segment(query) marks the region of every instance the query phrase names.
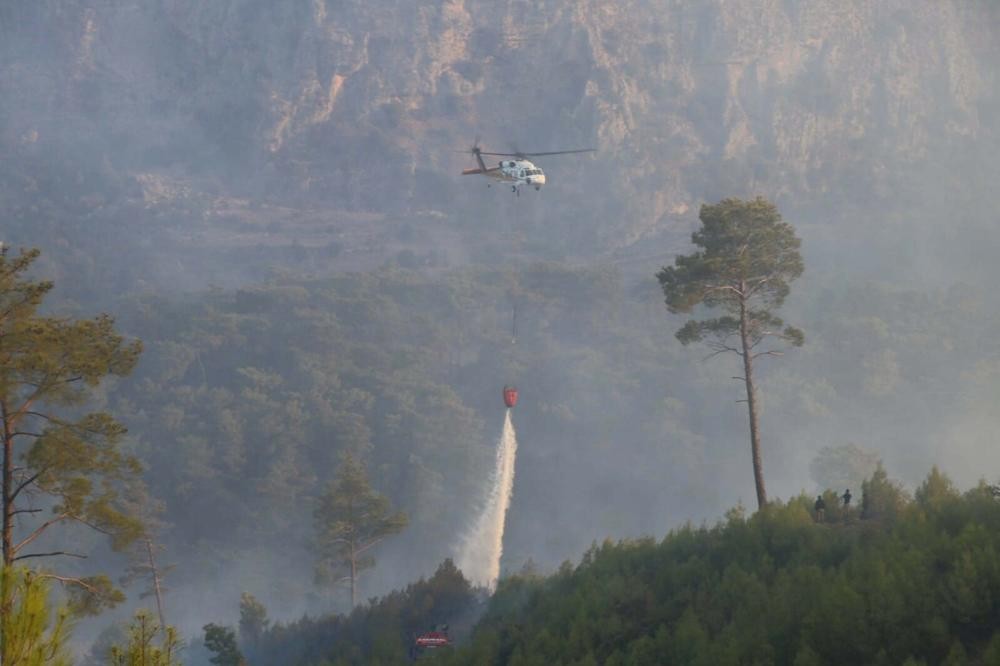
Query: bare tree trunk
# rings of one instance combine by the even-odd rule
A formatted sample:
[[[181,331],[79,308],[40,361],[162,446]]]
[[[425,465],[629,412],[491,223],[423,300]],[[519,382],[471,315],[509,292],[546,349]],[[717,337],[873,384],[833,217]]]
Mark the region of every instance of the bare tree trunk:
[[[153,577],[153,586],[157,607],[158,615],[160,622],[160,627],[162,631],[166,631],[166,625],[163,611],[161,591],[161,583],[157,566],[155,560],[151,539],[147,537],[145,540],[150,569]]]
[[[0,403],[0,414],[3,420],[3,441],[2,496],[0,500],[3,509],[2,536],[2,544],[3,566],[12,566],[14,556],[13,547],[13,513],[14,509],[12,500],[13,488],[13,435],[8,418],[6,403]],[[6,603],[6,597],[2,600]]]
[[[355,543],[352,537],[350,545],[350,583],[351,605],[351,610],[353,611],[357,604],[356,599],[356,565],[357,557],[355,549]]]
[[[147,628],[146,624],[148,615],[147,617],[144,613],[139,620],[140,626],[140,659],[139,664],[146,664]]]
[[[13,504],[10,500],[13,492],[13,439],[7,416],[7,406],[5,402],[0,402],[0,415],[3,421],[2,493],[0,500],[2,507],[2,563],[0,563],[0,618],[13,610],[10,596],[11,592],[8,588],[10,580],[10,573],[9,568],[13,561]],[[7,651],[7,633],[0,629],[0,665],[5,660]]]
[[[745,298],[741,297],[740,304],[740,333],[744,371],[744,379],[746,390],[750,429],[752,460],[758,509],[762,509],[767,503],[766,491],[762,468],[758,419],[755,397],[755,389],[753,381],[753,360],[750,339],[748,315]],[[741,284],[741,292],[745,294],[745,284]]]

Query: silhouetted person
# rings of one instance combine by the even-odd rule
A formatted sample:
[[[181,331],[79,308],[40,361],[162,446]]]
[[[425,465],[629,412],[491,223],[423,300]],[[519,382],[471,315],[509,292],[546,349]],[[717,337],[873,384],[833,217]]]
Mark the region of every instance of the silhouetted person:
[[[818,495],[814,507],[816,515],[817,522],[824,522],[826,504],[824,499],[822,495]]]
[[[849,507],[852,497],[850,489],[846,489],[842,497],[843,505],[845,508]]]

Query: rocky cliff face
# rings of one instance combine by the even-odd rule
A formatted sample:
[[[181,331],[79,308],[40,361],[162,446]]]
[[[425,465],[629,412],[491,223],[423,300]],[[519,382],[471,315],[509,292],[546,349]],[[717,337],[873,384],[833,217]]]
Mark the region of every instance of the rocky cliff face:
[[[434,213],[421,224],[464,229],[487,206],[523,220],[525,233],[561,254],[586,254],[620,248],[687,227],[700,200],[762,193],[793,209],[854,208],[860,201],[876,207],[918,191],[940,174],[996,169],[1000,12],[992,2],[919,0],[681,2],[670,0],[317,0],[278,4],[261,0],[144,0],[131,2],[27,3],[2,10],[0,141],[11,160],[4,171],[7,201],[23,195],[25,173],[57,167],[80,172],[70,179],[117,183],[118,190],[77,193],[103,205],[125,199],[165,205],[186,193],[183,229],[209,232],[219,205],[236,221],[264,201],[298,210],[328,210],[328,224],[357,224],[346,212],[407,217]],[[455,153],[478,136],[493,149],[549,150],[593,145],[597,157],[542,159],[551,183],[541,195],[515,209],[455,174],[471,160]]]

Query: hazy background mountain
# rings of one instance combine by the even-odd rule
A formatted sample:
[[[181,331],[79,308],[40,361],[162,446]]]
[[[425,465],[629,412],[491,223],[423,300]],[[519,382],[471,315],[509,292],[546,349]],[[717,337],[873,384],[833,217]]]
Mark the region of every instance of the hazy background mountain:
[[[58,184],[63,203],[121,233],[142,235],[162,259],[138,278],[174,282],[180,272],[221,282],[230,276],[229,261],[211,276],[203,252],[262,251],[273,262],[294,242],[320,255],[340,247],[352,255],[380,254],[402,229],[411,225],[449,261],[460,263],[489,239],[503,251],[506,236],[525,236],[525,247],[545,256],[588,255],[681,238],[701,200],[760,193],[776,199],[810,239],[813,255],[829,256],[832,243],[852,248],[851,262],[881,265],[905,228],[907,247],[890,258],[923,275],[950,249],[958,255],[981,244],[954,240],[957,227],[977,223],[964,209],[988,184],[997,155],[997,8],[993,2],[443,2],[190,2],[149,0],[123,3],[13,3],[4,10],[2,127],[9,198]],[[472,159],[455,154],[479,135],[487,148],[533,150],[596,146],[597,157],[545,159],[552,187],[522,202],[509,201],[454,175]],[[123,206],[138,206],[116,223],[108,219]]]
[[[938,462],[964,486],[997,468],[995,399],[1000,382],[1000,349],[995,342],[1000,154],[1000,6],[990,0],[807,2],[321,0],[277,3],[260,0],[81,2],[5,2],[0,19],[0,240],[43,248],[45,276],[56,279],[63,312],[111,309],[150,349],[133,378],[108,392],[108,402],[130,424],[135,446],[150,463],[150,484],[167,502],[169,556],[179,563],[170,600],[189,629],[234,613],[239,590],[252,589],[282,615],[331,606],[327,593],[309,595],[308,525],[312,499],[332,473],[337,452],[356,445],[369,451],[377,483],[415,520],[408,531],[386,546],[365,591],[370,595],[430,571],[452,550],[484,483],[500,422],[499,387],[517,380],[525,397],[515,416],[522,443],[504,565],[518,568],[529,556],[546,568],[576,555],[594,538],[661,532],[685,520],[712,518],[740,499],[752,499],[743,412],[725,360],[700,365],[700,353],[677,345],[652,273],[686,245],[701,202],[760,194],[774,200],[802,237],[807,273],[794,287],[787,318],[806,329],[807,346],[768,367],[764,379],[765,471],[779,496],[813,488],[807,465],[822,446],[854,443],[883,455],[891,470],[913,481]],[[550,184],[519,196],[458,175],[477,135],[486,149],[542,151],[594,146],[596,156],[540,158]],[[519,304],[519,341],[509,345],[513,303]]]

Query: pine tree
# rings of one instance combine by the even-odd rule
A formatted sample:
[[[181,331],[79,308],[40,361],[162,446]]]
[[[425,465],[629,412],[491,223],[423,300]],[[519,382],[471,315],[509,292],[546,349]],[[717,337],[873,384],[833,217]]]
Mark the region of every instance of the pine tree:
[[[204,643],[207,649],[215,655],[209,661],[217,666],[244,666],[246,662],[238,647],[235,632],[230,628],[209,623],[203,627],[205,634]]]
[[[899,483],[894,481],[889,478],[881,462],[877,467],[874,474],[862,484],[862,495],[861,518],[866,519],[894,520],[902,511],[909,499],[905,491]]]
[[[693,254],[677,257],[674,266],[664,268],[657,274],[670,313],[690,313],[698,306],[722,310],[722,316],[708,319],[691,319],[675,334],[681,343],[704,342],[712,351],[709,357],[724,353],[733,353],[742,359],[743,375],[736,378],[744,382],[748,407],[752,460],[758,507],[768,503],[763,472],[756,390],[754,380],[754,361],[760,357],[781,355],[780,348],[766,346],[774,341],[801,347],[805,338],[801,331],[785,324],[775,313],[789,293],[789,283],[801,274],[804,267],[799,250],[800,242],[791,226],[783,221],[775,206],[760,197],[752,201],[726,199],[715,205],[702,205],[699,217],[703,226],[692,235],[692,242],[700,249]]]
[[[61,556],[86,557],[69,549],[33,550],[37,540],[59,526],[75,522],[109,535],[113,549],[122,550],[142,534],[141,522],[122,510],[122,491],[138,480],[141,469],[137,460],[119,450],[118,442],[126,430],[108,414],[84,410],[91,391],[109,376],[123,376],[132,372],[141,350],[140,342],[127,342],[114,329],[114,320],[105,314],[87,321],[41,315],[37,311],[53,283],[28,279],[27,273],[40,252],[28,249],[12,259],[0,251],[0,444],[2,448],[0,501],[2,562],[5,567],[30,559]],[[124,599],[106,576],[72,577],[48,573],[36,574],[69,584],[74,611],[93,612]],[[41,517],[42,510],[24,502],[27,496],[51,499],[51,516]],[[12,601],[11,590],[0,588],[0,615],[10,611]]]
[[[181,666],[180,654],[181,642],[174,627],[158,625],[147,610],[138,610],[128,628],[128,642],[123,646],[113,646],[110,651],[110,666]],[[158,633],[163,635],[157,639]]]
[[[163,564],[158,557],[166,549],[158,539],[168,526],[161,518],[164,511],[163,503],[152,498],[142,485],[130,489],[125,504],[129,513],[143,521],[143,535],[135,541],[129,549],[130,564],[119,582],[125,587],[139,580],[145,581],[146,587],[140,593],[140,599],[154,597],[160,627],[167,627],[164,609],[163,597],[168,590],[165,584],[165,578],[175,567],[171,564]]]
[[[244,645],[256,647],[270,623],[267,617],[267,611],[265,606],[252,594],[245,592],[241,594],[240,607],[240,616],[239,627],[240,637]]]
[[[8,597],[8,605],[0,617],[0,632],[4,638],[0,656],[0,664],[14,666],[67,666],[71,663],[66,650],[69,633],[68,613],[65,608],[56,611],[54,621],[49,607],[49,590],[47,580],[22,567],[4,567],[1,574],[3,587]]]
[[[404,513],[391,513],[389,500],[371,487],[363,465],[349,453],[343,459],[335,478],[322,497],[314,513],[316,535],[314,545],[318,558],[316,569],[318,582],[329,584],[348,584],[352,608],[357,605],[357,576],[362,571],[375,565],[369,551],[387,537],[400,531],[408,524]]]

